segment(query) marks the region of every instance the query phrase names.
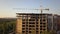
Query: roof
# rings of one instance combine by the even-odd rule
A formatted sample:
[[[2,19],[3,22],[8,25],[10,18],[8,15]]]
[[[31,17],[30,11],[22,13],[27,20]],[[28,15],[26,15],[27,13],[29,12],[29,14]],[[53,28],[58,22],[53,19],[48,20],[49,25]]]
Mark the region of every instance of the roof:
[[[42,13],[17,13],[15,14],[22,15],[38,15]],[[53,14],[43,13],[41,14],[46,15],[51,15]]]

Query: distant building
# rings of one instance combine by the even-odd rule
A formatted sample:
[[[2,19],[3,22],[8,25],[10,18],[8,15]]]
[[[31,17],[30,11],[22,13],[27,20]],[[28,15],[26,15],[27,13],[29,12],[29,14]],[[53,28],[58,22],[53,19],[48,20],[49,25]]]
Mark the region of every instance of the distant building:
[[[39,34],[43,32],[44,31],[48,31],[55,30],[56,32],[57,28],[57,19],[56,21],[57,16],[52,14],[43,14],[31,13],[17,13],[17,21],[16,25],[17,23],[16,29],[16,33],[19,34],[30,34],[34,32],[35,34]]]

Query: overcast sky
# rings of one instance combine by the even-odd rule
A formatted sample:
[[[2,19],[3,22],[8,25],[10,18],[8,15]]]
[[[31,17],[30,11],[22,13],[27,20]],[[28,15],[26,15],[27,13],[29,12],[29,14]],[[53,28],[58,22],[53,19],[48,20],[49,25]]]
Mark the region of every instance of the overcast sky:
[[[15,9],[12,8],[27,8],[31,9],[35,8],[39,9],[41,7],[40,6],[41,4],[43,8],[49,8],[50,10],[49,11],[43,10],[43,13],[47,13],[60,14],[60,0],[0,0],[0,17],[16,17],[16,13],[18,12],[22,13],[20,12],[25,13],[25,12],[32,13],[40,13],[40,11],[38,9],[38,11],[36,10],[18,10],[18,11]]]

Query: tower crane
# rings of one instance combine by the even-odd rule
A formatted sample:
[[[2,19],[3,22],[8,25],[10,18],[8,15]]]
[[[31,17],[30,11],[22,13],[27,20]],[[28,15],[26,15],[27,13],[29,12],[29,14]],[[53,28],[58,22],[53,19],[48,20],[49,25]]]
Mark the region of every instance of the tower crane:
[[[43,8],[39,9],[34,9],[22,8],[12,8],[15,10],[40,10],[42,15],[43,11],[44,10],[48,10],[49,12],[49,9],[48,8],[42,9]]]

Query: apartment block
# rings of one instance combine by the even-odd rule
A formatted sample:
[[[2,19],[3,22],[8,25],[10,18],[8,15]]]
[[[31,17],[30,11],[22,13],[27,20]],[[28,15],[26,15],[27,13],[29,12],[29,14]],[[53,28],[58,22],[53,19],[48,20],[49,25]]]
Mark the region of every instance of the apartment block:
[[[54,18],[55,19],[53,15],[51,14],[45,14],[33,13],[16,13],[17,15],[17,21],[16,25],[17,23],[16,28],[16,34],[40,34],[45,31],[49,31],[54,29],[55,28],[53,27],[57,24],[55,23],[54,22]],[[52,25],[54,24],[55,24],[55,25]]]

